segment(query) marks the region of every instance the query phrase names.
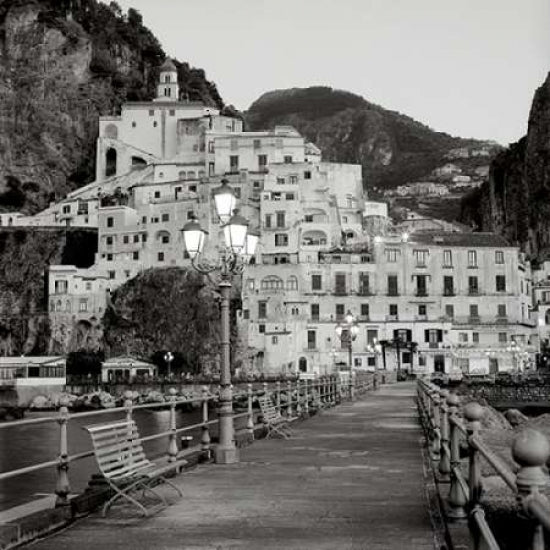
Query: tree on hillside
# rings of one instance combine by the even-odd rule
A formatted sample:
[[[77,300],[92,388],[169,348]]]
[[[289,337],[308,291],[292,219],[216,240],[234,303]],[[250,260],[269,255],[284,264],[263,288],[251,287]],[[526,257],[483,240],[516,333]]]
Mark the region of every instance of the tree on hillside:
[[[199,372],[203,366],[217,362],[219,350],[219,296],[216,285],[212,284],[209,279],[192,270],[173,267],[164,269],[150,269],[142,273],[119,288],[113,293],[111,303],[106,312],[103,320],[106,348],[109,355],[130,354],[144,358],[158,357],[160,352],[170,350],[179,360],[172,365],[186,372]]]

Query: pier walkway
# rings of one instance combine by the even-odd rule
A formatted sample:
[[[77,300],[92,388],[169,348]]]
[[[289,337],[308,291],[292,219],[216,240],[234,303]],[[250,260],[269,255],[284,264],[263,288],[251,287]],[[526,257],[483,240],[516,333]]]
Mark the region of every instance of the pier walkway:
[[[176,482],[185,495],[179,501],[167,488],[165,493],[172,505],[147,518],[140,517],[134,508],[116,505],[104,520],[98,513],[78,521],[67,529],[27,546],[33,550],[164,549],[215,550],[238,549],[262,550],[281,549],[319,550],[384,549],[433,550],[436,546],[427,496],[421,445],[421,432],[414,400],[415,385],[411,383],[399,383],[362,395],[354,402],[347,402],[294,426],[294,437],[288,440],[273,439],[257,441],[241,450],[241,463],[233,465],[201,465],[178,476]]]

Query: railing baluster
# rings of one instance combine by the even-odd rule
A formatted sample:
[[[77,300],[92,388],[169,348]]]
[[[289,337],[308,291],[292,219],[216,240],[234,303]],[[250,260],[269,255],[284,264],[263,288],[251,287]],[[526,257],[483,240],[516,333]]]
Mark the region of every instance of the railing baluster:
[[[352,371],[350,371],[350,400],[354,402],[355,396],[356,376],[356,373]]]
[[[449,428],[448,417],[447,398],[450,393],[446,390],[439,390],[440,406],[440,433],[441,437],[440,448],[439,472],[443,479],[448,479],[450,472],[449,440]]]
[[[59,459],[57,467],[56,499],[56,507],[69,505],[68,496],[70,492],[70,487],[68,473],[69,464],[68,459],[67,425],[69,419],[68,400],[64,395],[60,400],[59,418],[58,421],[60,428],[60,438]]]
[[[202,425],[201,444],[201,449],[204,459],[209,460],[211,456],[211,452],[210,445],[211,441],[209,429],[209,425]],[[205,423],[209,421],[208,402],[208,386],[203,386],[201,391],[202,397],[202,422]]]
[[[478,402],[469,402],[463,409],[464,415],[468,423],[467,427],[469,446],[469,502],[471,509],[478,505],[481,496],[482,488],[480,456],[479,452],[471,442],[473,436],[477,435],[481,427],[480,421],[484,414],[484,409]]]
[[[450,476],[450,487],[448,499],[449,508],[448,513],[449,518],[456,520],[466,519],[467,515],[465,509],[467,502],[467,496],[463,490],[456,473],[460,467],[460,450],[461,432],[454,422],[450,422],[450,465],[451,469]],[[450,392],[447,398],[448,410],[448,417],[449,421],[457,418],[458,408],[460,402],[458,396]]]
[[[248,382],[247,387],[247,412],[248,412],[246,429],[252,440],[254,439],[254,427],[253,404],[253,391],[252,384]]]
[[[281,406],[281,384],[280,380],[276,380],[276,407],[277,411],[281,414],[282,413]]]
[[[296,391],[297,395],[296,412],[297,416],[301,416],[303,411],[302,403],[301,390],[301,383],[300,378],[296,378]]]
[[[170,429],[171,433],[169,437],[168,454],[168,462],[174,462],[177,460],[178,448],[177,442],[176,423],[176,408],[177,392],[175,388],[170,388],[168,392],[169,393],[170,407]]]
[[[431,450],[432,454],[432,458],[435,462],[439,462],[440,458],[440,446],[441,442],[440,425],[440,407],[439,409],[440,402],[438,390],[432,390],[430,395],[432,406],[432,437],[433,437]]]
[[[539,432],[531,429],[525,429],[514,440],[512,448],[512,457],[520,467],[516,479],[517,489],[524,509],[534,521],[534,525],[529,550],[544,550],[545,546],[543,525],[530,510],[530,505],[537,500],[547,502],[546,498],[540,492],[548,483],[548,478],[543,469],[550,455],[550,444],[545,436]]]

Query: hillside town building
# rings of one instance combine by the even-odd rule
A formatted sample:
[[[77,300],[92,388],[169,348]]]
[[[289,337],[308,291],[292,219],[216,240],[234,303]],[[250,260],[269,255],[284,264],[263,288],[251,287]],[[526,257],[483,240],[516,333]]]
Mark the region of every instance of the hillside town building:
[[[238,315],[241,369],[258,373],[326,373],[348,366],[348,330],[338,336],[335,328],[349,311],[358,323],[358,336],[352,344],[351,367],[359,369],[396,369],[413,373],[446,372],[482,373],[525,368],[533,362],[540,338],[531,311],[531,273],[518,250],[496,235],[463,232],[461,227],[412,217],[401,227],[393,225],[385,203],[367,200],[360,165],[323,162],[320,150],[287,125],[257,132],[244,131],[241,119],[223,115],[213,107],[179,100],[176,68],[169,59],[161,68],[156,98],[152,101],[124,104],[119,117],[100,117],[95,180],[33,217],[10,213],[0,215],[1,225],[37,225],[98,227],[98,248],[94,265],[86,269],[51,265],[48,272],[48,302],[52,331],[52,350],[85,347],[90,331],[98,330],[112,291],[147,268],[190,265],[181,234],[182,226],[195,216],[209,235],[205,255],[215,256],[224,238],[212,201],[212,190],[227,179],[239,199],[241,213],[262,232],[255,258],[242,275],[242,309]],[[440,195],[448,192],[447,186],[426,181],[406,186],[408,192]],[[451,175],[461,171],[449,163],[440,169]]]

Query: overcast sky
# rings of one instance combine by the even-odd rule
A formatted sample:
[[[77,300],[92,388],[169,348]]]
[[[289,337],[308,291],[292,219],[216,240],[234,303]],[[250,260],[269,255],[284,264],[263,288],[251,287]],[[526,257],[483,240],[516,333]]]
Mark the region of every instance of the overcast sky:
[[[498,140],[502,145],[516,140],[526,133],[528,115],[534,91],[543,82],[550,67],[550,1],[544,0],[118,0],[124,10],[132,6],[141,12],[145,23],[155,34],[168,54],[205,70],[208,78],[215,82],[224,101],[244,110],[265,91],[283,88],[325,85],[354,92],[386,108],[400,111],[438,130],[459,136]]]

